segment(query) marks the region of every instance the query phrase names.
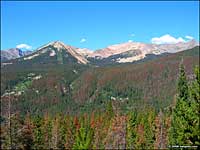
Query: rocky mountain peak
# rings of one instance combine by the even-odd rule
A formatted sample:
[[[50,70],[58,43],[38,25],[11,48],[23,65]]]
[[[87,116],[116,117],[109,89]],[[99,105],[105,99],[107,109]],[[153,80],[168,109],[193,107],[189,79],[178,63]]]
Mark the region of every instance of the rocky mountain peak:
[[[66,48],[64,47],[66,46],[63,42],[59,41],[54,41],[56,42],[52,42],[50,45],[58,49]]]

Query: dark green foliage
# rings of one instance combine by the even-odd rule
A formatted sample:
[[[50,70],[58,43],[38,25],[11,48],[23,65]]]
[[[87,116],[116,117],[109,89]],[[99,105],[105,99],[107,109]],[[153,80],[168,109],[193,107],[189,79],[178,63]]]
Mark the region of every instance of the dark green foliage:
[[[92,143],[94,131],[93,130],[90,126],[88,118],[84,117],[81,122],[80,127],[77,131],[74,146],[73,144],[73,149],[88,149],[92,148],[92,144],[91,146]]]
[[[146,141],[145,143],[146,147],[153,149],[154,147],[154,143],[156,138],[155,137],[155,115],[156,117],[155,111],[150,109],[149,111],[148,109],[148,114],[146,114],[144,125],[144,129]]]
[[[43,118],[39,117],[41,116],[36,116],[33,121],[34,127],[33,126],[34,130],[33,128],[34,139],[34,143],[33,148],[36,149],[43,149],[44,147],[44,131],[43,127],[44,123]]]
[[[135,149],[146,148],[154,149],[154,143],[156,139],[155,134],[155,120],[156,114],[154,109],[152,109],[148,108],[144,110],[147,112],[145,112],[141,110],[137,112],[135,111],[131,112],[128,116],[127,127],[127,139],[126,137],[127,143],[127,148],[131,149]]]
[[[190,89],[190,105],[188,121],[190,133],[188,136],[189,136],[189,139],[193,145],[197,145],[200,146],[200,125],[199,127],[200,121],[200,117],[199,119],[200,113],[200,80],[200,69],[199,67],[195,67],[194,74],[195,72],[195,79],[191,84]]]
[[[183,66],[181,65],[180,69],[180,73],[178,85],[178,93],[176,105],[172,114],[172,126],[170,132],[170,144],[173,145],[199,145],[199,117],[199,102],[198,104],[199,96],[199,72],[197,67],[195,70],[195,79],[190,85],[188,89],[187,81],[184,70]]]
[[[106,108],[106,112],[107,112],[109,116],[113,116],[114,112],[113,110],[112,101],[111,100],[107,102]]]
[[[186,101],[187,101],[189,95],[188,90],[188,86],[186,76],[184,69],[184,68],[183,64],[181,64],[179,73],[178,86],[178,100],[179,98]]]
[[[189,104],[188,99],[188,88],[187,81],[184,69],[183,64],[181,64],[179,73],[178,86],[178,90],[176,106],[172,115],[172,121],[171,136],[172,134],[171,140],[171,144],[177,145],[183,145],[186,141],[187,135],[186,137],[185,131],[187,127],[187,120],[186,116],[188,109]]]
[[[137,123],[137,112],[131,112],[128,117],[127,128],[127,140],[126,138],[127,142],[127,148],[133,149],[134,147],[134,145],[136,142],[137,133],[136,128],[138,124]]]

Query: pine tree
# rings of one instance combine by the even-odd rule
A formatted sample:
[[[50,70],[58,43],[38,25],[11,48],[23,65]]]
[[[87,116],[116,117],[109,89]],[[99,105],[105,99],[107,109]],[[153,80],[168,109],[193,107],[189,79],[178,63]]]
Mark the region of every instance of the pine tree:
[[[61,117],[60,115],[59,124],[59,132],[58,147],[60,149],[65,149],[66,138],[67,128],[67,123],[69,122],[66,122],[66,118],[62,115]]]
[[[147,123],[144,123],[145,136],[146,142],[145,144],[147,145],[145,146],[151,149],[153,149],[154,145],[155,137],[155,121],[154,123],[155,117],[155,113],[154,111],[150,109],[149,111],[148,109],[148,113],[144,116],[146,116],[145,122]]]
[[[137,112],[131,112],[128,116],[127,131],[127,138],[126,136],[127,140],[126,138],[127,144],[127,148],[129,149],[133,149],[134,147],[134,145],[136,141],[136,137],[137,135],[136,131],[137,123],[136,125],[137,116]]]
[[[200,114],[200,69],[199,67],[195,67],[194,74],[195,72],[195,79],[191,84],[190,89],[189,87],[190,101],[190,109],[188,111],[188,132],[190,133],[186,135],[188,135],[188,139],[191,143],[191,145],[196,145],[200,146],[200,126],[199,128],[200,120],[199,118]]]
[[[11,124],[12,124],[11,128],[11,132],[12,144],[11,142],[12,149],[18,149],[22,146],[20,142],[20,137],[22,126],[21,122],[21,118],[20,118],[19,114],[14,114],[11,118]]]
[[[19,149],[21,145],[20,140],[20,133],[22,126],[20,122],[21,122],[21,121],[18,114],[12,114],[14,115],[10,116],[9,120],[9,124],[5,123],[6,124],[1,124],[1,130],[3,130],[1,135],[2,136],[1,147],[3,149]]]
[[[114,114],[112,103],[111,99],[107,104],[106,107],[106,111],[111,118]]]
[[[21,131],[21,139],[20,143],[21,142],[23,146],[22,145],[22,149],[31,149],[33,144],[33,133],[32,129],[33,127],[29,114],[26,115],[28,116],[26,116],[24,125]]]
[[[189,96],[188,87],[187,79],[186,76],[183,64],[181,62],[180,69],[178,83],[178,101],[185,100],[183,101],[187,101]]]
[[[86,122],[88,121],[84,119],[81,121],[81,125],[79,129],[76,134],[76,137],[75,142],[73,146],[73,149],[90,149],[92,146],[93,130],[90,126],[89,122]]]
[[[188,86],[183,64],[181,64],[180,67],[178,83],[178,92],[176,100],[176,105],[174,111],[173,109],[172,118],[172,126],[170,130],[170,144],[175,145],[184,145],[186,141],[185,131],[187,127],[187,122],[186,117],[188,106],[188,96],[189,98],[188,90]]]
[[[45,148],[50,149],[51,147],[51,143],[52,133],[52,129],[53,123],[52,125],[52,120],[47,113],[46,115],[45,113],[44,120],[44,138],[45,142],[44,140]]]
[[[192,83],[190,87],[188,87],[183,65],[181,65],[180,72],[180,74],[178,82],[178,93],[176,106],[172,114],[172,126],[170,130],[170,144],[181,145],[199,145],[199,138],[200,140],[199,131],[199,91],[200,93],[199,86],[199,69],[196,68],[195,71],[196,78]]]
[[[136,121],[137,126],[136,127],[136,134],[135,143],[134,145],[135,149],[146,149],[145,145],[146,141],[145,136],[144,125],[146,122],[145,123],[145,118],[144,114],[146,113],[142,112],[138,112],[137,118]]]
[[[43,118],[40,116],[36,116],[33,121],[34,127],[33,131],[34,137],[34,149],[44,149],[44,135],[43,124],[44,126]]]
[[[76,130],[78,130],[76,127],[76,126],[78,123],[77,117],[74,118],[69,116],[67,119],[69,121],[65,122],[67,123],[66,140],[65,147],[67,149],[72,149],[73,145],[75,140]]]

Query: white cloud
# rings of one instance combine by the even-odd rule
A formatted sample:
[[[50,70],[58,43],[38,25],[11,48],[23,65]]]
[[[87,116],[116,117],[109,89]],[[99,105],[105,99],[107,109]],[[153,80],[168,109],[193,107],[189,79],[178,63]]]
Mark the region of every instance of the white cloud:
[[[16,46],[16,48],[23,49],[25,49],[29,50],[33,47],[32,46],[25,44],[20,44]]]
[[[195,39],[191,36],[187,35],[187,36],[184,37],[188,39],[190,40]]]
[[[151,39],[151,42],[155,44],[175,44],[181,42],[186,42],[182,37],[176,38],[168,34],[167,34],[165,35],[164,35],[160,37],[155,37]]]
[[[128,42],[132,42],[132,40],[128,40]]]
[[[85,40],[87,39],[83,38],[80,40],[80,43],[83,43],[87,41]]]

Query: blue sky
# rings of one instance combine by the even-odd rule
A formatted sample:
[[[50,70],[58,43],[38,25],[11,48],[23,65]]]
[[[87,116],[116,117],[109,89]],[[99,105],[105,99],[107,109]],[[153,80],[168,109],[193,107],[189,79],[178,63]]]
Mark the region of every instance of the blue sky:
[[[88,48],[94,50],[105,47],[109,45],[131,41],[136,42],[155,43],[159,44],[164,43],[187,41],[193,38],[199,42],[199,2],[188,2],[184,1],[180,2],[171,1],[165,2],[161,1],[155,2],[102,2],[55,2],[51,1],[41,2],[34,1],[22,2],[5,2],[1,2],[1,50],[16,47],[31,49],[35,49],[46,43],[57,40],[62,41],[66,44],[82,48]]]

